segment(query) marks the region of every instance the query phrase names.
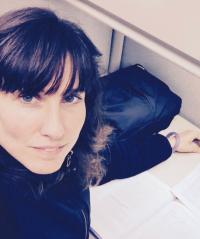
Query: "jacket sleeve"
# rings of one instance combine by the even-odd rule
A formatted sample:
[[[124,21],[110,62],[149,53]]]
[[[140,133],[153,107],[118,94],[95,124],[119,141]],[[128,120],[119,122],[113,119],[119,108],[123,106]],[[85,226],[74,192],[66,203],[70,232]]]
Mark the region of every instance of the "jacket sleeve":
[[[172,149],[168,140],[163,136],[159,134],[155,134],[146,136],[138,137],[130,137],[126,140],[120,141],[115,140],[103,153],[103,155],[106,159],[105,163],[107,168],[107,173],[101,182],[101,184],[108,182],[115,179],[120,179],[130,177],[149,169],[167,159],[172,154]]]

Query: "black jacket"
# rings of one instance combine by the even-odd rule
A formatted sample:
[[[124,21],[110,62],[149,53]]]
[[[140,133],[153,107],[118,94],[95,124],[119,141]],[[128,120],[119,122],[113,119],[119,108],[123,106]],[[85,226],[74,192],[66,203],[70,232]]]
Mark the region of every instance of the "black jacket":
[[[118,130],[116,139],[106,149],[103,154],[107,160],[105,162],[108,169],[107,174],[100,184],[108,182],[114,179],[124,178],[132,176],[144,171],[163,161],[169,157],[172,151],[169,143],[167,139],[161,135],[154,133],[168,126],[175,114],[179,113],[181,102],[180,98],[170,91],[166,85],[148,73],[137,66],[134,66],[110,75],[104,82],[104,94],[105,116],[107,122],[115,126]],[[77,181],[76,172],[66,173],[65,161],[60,170],[52,174],[46,175],[39,175],[31,172],[1,148],[0,151],[0,238],[7,239],[87,239],[90,225],[90,203],[89,190],[82,190]],[[43,195],[39,196],[41,189],[44,189]],[[22,175],[23,177],[15,176],[13,175]]]
[[[1,148],[0,151],[0,160],[1,164],[0,175],[0,238],[5,239],[83,239],[87,239],[90,225],[90,207],[89,190],[82,190],[76,180],[75,174],[73,175],[66,174],[60,182],[56,183],[57,178],[65,171],[65,162],[62,166],[60,170],[52,174],[46,175],[41,175],[33,173],[28,170],[21,164]],[[171,148],[167,139],[160,135],[153,135],[143,138],[129,138],[125,141],[114,142],[104,153],[109,159],[107,164],[108,168],[107,176],[103,179],[102,183],[118,178],[125,178],[139,173],[161,162],[169,157],[171,153]],[[43,184],[44,192],[40,197],[37,190],[42,188]],[[18,173],[23,175],[23,179],[15,177],[16,169]]]
[[[105,120],[112,125],[117,128],[117,138],[106,149],[103,154],[107,160],[105,162],[108,169],[107,174],[102,180],[101,184],[117,179],[129,177],[144,171],[163,161],[169,157],[172,151],[169,143],[167,139],[161,135],[154,133],[168,126],[174,116],[179,112],[181,104],[181,99],[177,96],[162,82],[137,65],[119,71],[104,77],[103,82],[104,95],[103,98],[105,109]],[[1,148],[0,151],[0,238],[5,239],[87,239],[90,225],[90,199],[89,190],[82,190],[76,180],[76,170],[68,174],[64,162],[60,170],[52,174],[46,175],[40,175],[31,172]],[[43,194],[39,194],[43,188]]]

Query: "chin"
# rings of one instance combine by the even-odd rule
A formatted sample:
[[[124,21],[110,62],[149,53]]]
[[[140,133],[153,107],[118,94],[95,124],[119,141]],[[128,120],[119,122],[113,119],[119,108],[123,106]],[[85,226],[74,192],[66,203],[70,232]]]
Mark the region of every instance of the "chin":
[[[32,169],[29,168],[30,171],[37,174],[50,174],[54,173],[60,169],[62,167],[60,166],[61,167],[47,168],[49,169],[45,168],[45,170],[40,168],[41,169],[34,169],[30,168]]]
[[[37,162],[37,164],[33,165],[25,165],[25,167],[26,167],[32,172],[38,174],[50,174],[54,173],[60,169],[63,163],[65,158],[61,160],[48,160],[50,161],[39,160],[42,162]]]

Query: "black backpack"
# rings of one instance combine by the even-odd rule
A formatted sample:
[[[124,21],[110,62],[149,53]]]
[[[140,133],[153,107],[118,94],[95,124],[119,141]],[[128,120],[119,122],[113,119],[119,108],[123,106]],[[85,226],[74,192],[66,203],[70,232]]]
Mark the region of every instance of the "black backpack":
[[[117,71],[108,75],[101,77],[103,85],[103,110],[105,121],[116,128],[117,136],[121,139],[138,134],[144,135],[156,133],[168,127],[175,115],[179,113],[182,101],[180,97],[170,90],[166,84],[145,70],[143,66],[137,64]]]

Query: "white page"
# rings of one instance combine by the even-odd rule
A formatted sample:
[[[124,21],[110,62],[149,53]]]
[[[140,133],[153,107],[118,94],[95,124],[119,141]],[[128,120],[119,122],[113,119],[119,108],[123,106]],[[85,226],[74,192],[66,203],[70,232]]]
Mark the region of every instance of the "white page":
[[[104,239],[120,239],[125,238],[124,235],[126,232],[134,228],[135,229],[145,222],[147,220],[153,216],[159,209],[163,207],[174,199],[173,195],[170,192],[170,188],[165,185],[158,180],[152,175],[147,172],[135,176],[127,179],[119,180],[114,181],[101,186],[92,188],[91,193],[91,225],[98,233]]]
[[[126,235],[122,238],[131,239],[200,239],[200,223],[188,209],[183,206],[180,202],[174,201],[169,204],[164,208],[158,212],[156,216],[152,217],[149,221],[136,230],[133,227],[132,231],[128,231]]]
[[[179,183],[173,187],[172,191],[177,198],[187,207],[195,214],[200,217],[200,165],[194,169],[190,175],[185,178]]]

